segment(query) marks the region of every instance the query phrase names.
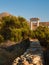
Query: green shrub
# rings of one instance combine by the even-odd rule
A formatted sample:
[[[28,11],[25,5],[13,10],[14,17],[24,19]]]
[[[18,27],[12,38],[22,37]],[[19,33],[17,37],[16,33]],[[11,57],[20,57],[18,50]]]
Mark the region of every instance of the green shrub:
[[[19,41],[28,37],[29,31],[30,30],[27,20],[25,18],[18,16],[20,17],[10,16],[5,16],[7,17],[3,17],[2,20],[2,25],[0,31],[0,32],[3,37],[5,41],[8,40],[15,41],[15,42]]]
[[[36,38],[40,41],[41,45],[47,47],[47,46],[49,43],[49,28],[48,27],[44,27],[40,26],[40,28],[39,26],[35,32]]]

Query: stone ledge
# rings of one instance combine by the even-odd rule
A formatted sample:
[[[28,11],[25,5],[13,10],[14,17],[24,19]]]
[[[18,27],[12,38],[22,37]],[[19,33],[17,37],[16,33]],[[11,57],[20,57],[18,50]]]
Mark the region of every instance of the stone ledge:
[[[35,42],[30,43],[30,47],[26,50],[26,52],[22,55],[20,57],[18,57],[14,61],[12,65],[43,65],[43,52],[39,42],[38,42],[39,48],[38,47],[36,47],[36,45],[37,43]],[[33,47],[33,45],[35,43],[35,48]],[[31,48],[32,47],[32,48]],[[34,48],[34,49],[33,48]],[[38,50],[37,50],[38,49]]]

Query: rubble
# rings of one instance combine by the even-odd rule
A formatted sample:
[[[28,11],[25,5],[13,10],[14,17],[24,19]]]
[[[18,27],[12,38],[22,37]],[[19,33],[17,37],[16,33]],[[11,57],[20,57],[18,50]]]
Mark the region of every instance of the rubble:
[[[12,65],[43,65],[43,52],[39,42],[35,41],[37,42],[34,42],[30,43],[30,47],[28,48],[24,54],[19,57],[17,57],[14,61]]]

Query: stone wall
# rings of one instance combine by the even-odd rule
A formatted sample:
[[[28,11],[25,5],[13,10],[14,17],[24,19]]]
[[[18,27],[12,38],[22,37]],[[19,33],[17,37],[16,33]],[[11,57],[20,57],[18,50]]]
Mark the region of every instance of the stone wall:
[[[18,43],[13,44],[13,45],[8,46],[2,45],[4,46],[0,46],[0,65],[12,65],[12,63],[16,57],[20,56],[27,50],[30,45],[30,43],[29,39],[26,39]],[[12,45],[12,42],[11,43]],[[6,44],[7,44],[7,43],[6,42]]]
[[[19,57],[17,57],[14,61],[12,65],[43,65],[43,61],[44,63],[43,58],[43,52],[39,42],[37,41],[34,42],[33,40],[30,44],[30,46],[26,51],[24,54]]]

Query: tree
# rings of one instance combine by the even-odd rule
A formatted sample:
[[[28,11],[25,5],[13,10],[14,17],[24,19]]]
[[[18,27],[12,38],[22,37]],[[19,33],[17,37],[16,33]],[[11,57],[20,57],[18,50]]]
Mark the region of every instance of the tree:
[[[25,39],[29,37],[30,30],[26,29],[27,28],[22,28],[21,30],[23,39]]]
[[[18,19],[19,23],[20,21],[21,28],[30,29],[29,26],[28,21],[24,18],[19,16]]]
[[[17,41],[15,42],[22,40],[21,31],[21,29],[11,29],[11,35],[10,40]]]
[[[30,30],[28,23],[26,19],[22,17],[9,16],[5,16],[7,17],[3,17],[2,20],[2,25],[0,30],[1,32],[1,34],[4,38],[4,40],[10,40],[15,41],[19,41],[23,39],[25,39],[25,36],[26,38],[29,34],[29,30]]]
[[[49,43],[49,28],[48,27],[44,27],[40,26],[36,29],[35,34],[37,39],[38,37],[39,42],[40,40],[41,45],[47,47],[47,46]]]
[[[35,33],[35,31],[31,30],[30,31],[30,36],[29,37],[33,39],[36,38]]]

